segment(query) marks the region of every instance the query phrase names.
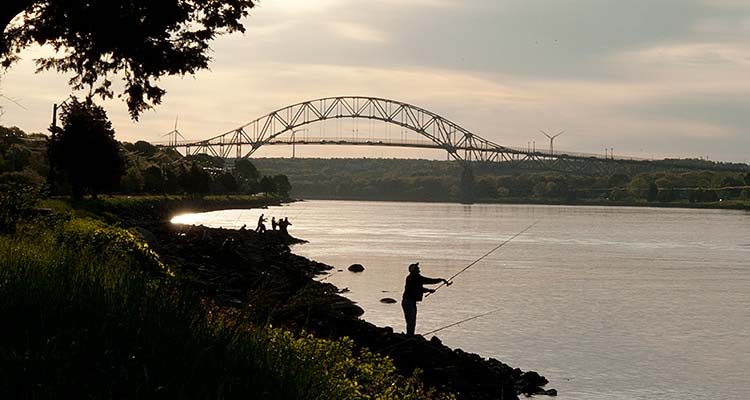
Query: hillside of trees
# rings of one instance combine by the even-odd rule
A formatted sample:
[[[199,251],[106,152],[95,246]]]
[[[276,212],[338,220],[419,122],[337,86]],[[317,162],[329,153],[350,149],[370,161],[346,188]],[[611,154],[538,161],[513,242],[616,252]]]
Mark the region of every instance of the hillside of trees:
[[[679,205],[723,203],[742,206],[750,203],[750,172],[710,171],[692,170],[688,171],[670,170],[642,173],[629,176],[621,173],[603,176],[563,174],[549,171],[512,170],[477,166],[474,171],[474,200],[484,202],[529,202],[571,204],[670,204]],[[274,171],[287,175],[294,189],[292,195],[297,197],[421,201],[458,201],[461,195],[460,186],[461,166],[454,162],[445,161],[380,159],[253,159],[260,171]]]
[[[273,193],[285,198],[290,194],[291,186],[286,176],[278,174],[261,175],[250,160],[241,160],[235,163],[235,169],[230,172],[223,169],[223,162],[207,155],[184,157],[172,150],[158,148],[144,141],[134,143],[118,142],[120,156],[124,159],[124,169],[121,176],[117,176],[113,184],[103,193],[120,194],[183,194],[193,196],[212,194],[240,194]],[[34,188],[52,195],[66,195],[71,193],[70,180],[60,176],[50,164],[49,149],[50,137],[40,133],[29,134],[16,127],[0,127],[0,184],[11,184]],[[83,169],[95,168],[93,164],[87,164],[91,157],[84,147],[76,157],[80,159]]]

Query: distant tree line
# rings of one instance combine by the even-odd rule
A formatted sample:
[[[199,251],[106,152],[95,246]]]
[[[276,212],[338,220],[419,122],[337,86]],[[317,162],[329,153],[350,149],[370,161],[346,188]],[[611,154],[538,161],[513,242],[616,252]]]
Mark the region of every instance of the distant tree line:
[[[183,194],[195,197],[210,194],[245,194],[268,193],[287,198],[292,188],[285,175],[261,175],[249,160],[239,159],[231,170],[224,169],[224,160],[205,155],[183,157],[174,150],[160,148],[143,141],[132,143],[119,143],[104,110],[89,99],[81,101],[73,97],[61,109],[60,126],[51,127],[49,136],[42,134],[28,134],[16,127],[0,127],[0,193],[26,193],[21,188],[32,188],[34,193],[47,193],[51,195],[70,195],[77,200],[89,195],[95,198],[100,194]],[[3,206],[15,201],[5,196],[0,201]]]
[[[291,188],[288,178],[284,175],[261,175],[251,161],[245,159],[235,160],[232,170],[224,169],[224,160],[204,154],[183,157],[172,150],[162,149],[143,141],[132,143],[123,143],[123,147],[129,154],[129,165],[120,183],[119,192],[131,194],[187,194],[195,196],[210,194],[240,194],[273,193],[285,198],[289,196]]]
[[[478,201],[497,202],[535,202],[568,204],[589,203],[712,203],[724,201],[750,203],[750,172],[712,171],[665,171],[634,174],[586,175],[565,174],[549,171],[531,171],[476,167],[473,197]],[[446,161],[379,159],[256,159],[255,163],[261,170],[273,170],[287,174],[294,187],[294,195],[302,197],[429,201],[457,201],[460,197],[460,184],[461,166],[454,162]]]

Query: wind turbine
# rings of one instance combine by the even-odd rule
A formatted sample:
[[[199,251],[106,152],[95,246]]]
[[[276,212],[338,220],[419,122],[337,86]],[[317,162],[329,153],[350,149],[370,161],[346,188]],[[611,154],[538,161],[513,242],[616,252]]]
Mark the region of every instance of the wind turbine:
[[[177,115],[175,121],[174,129],[166,134],[162,135],[162,137],[166,136],[170,137],[169,141],[169,145],[171,146],[175,146],[177,145],[178,137],[184,139],[186,138],[179,132],[177,128],[179,115]]]
[[[554,146],[553,146],[555,138],[565,133],[565,130],[562,131],[552,136],[551,136],[541,129],[540,132],[550,139],[550,155],[554,155]]]

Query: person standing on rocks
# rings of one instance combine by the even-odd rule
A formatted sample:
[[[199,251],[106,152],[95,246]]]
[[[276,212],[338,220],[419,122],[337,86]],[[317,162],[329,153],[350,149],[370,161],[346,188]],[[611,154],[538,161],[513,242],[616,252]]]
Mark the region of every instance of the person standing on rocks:
[[[431,278],[425,277],[420,274],[419,263],[414,263],[408,266],[409,274],[406,278],[405,285],[405,289],[402,298],[402,306],[406,323],[406,332],[407,336],[413,336],[415,332],[417,312],[417,302],[422,301],[424,293],[432,293],[436,290],[423,287],[426,284],[433,284],[444,283],[449,286],[452,283],[447,280],[442,278]]]
[[[275,231],[277,230],[277,227],[278,225],[276,220],[275,217],[272,217],[271,223],[272,227],[272,230]]]
[[[284,235],[288,235],[288,226],[293,225],[288,221],[288,217],[284,217],[286,218],[280,218],[278,222],[279,228],[279,229]]]
[[[266,231],[266,227],[264,223],[268,219],[264,218],[264,214],[261,214],[258,220],[257,226],[256,228],[256,232],[261,233],[265,233]]]

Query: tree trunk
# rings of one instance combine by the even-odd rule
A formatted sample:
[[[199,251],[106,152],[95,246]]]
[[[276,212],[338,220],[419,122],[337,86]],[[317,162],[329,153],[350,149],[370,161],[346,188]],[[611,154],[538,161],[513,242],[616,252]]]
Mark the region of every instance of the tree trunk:
[[[8,51],[5,35],[5,32],[11,20],[33,4],[34,0],[2,0],[3,4],[0,7],[0,58]]]

